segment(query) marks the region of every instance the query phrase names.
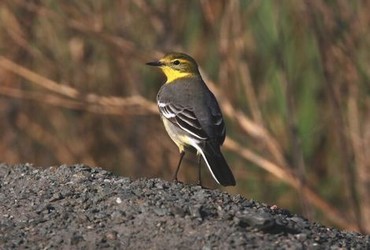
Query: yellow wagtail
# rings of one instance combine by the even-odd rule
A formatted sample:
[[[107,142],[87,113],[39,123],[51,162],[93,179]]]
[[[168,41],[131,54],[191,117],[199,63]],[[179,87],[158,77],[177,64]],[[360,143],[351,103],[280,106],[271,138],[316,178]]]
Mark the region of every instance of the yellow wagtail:
[[[157,96],[157,102],[163,123],[168,134],[178,147],[180,152],[180,159],[174,177],[176,181],[181,162],[185,154],[185,150],[198,153],[199,159],[199,171],[198,182],[201,186],[201,178],[200,169],[201,155],[204,160],[214,179],[220,184],[224,186],[235,186],[235,179],[227,163],[220,150],[220,147],[223,143],[225,139],[225,126],[221,111],[215,97],[206,85],[201,76],[196,61],[191,57],[182,53],[169,53],[161,59],[157,61],[147,63],[147,65],[158,66],[163,72],[167,78],[166,82],[160,89]]]

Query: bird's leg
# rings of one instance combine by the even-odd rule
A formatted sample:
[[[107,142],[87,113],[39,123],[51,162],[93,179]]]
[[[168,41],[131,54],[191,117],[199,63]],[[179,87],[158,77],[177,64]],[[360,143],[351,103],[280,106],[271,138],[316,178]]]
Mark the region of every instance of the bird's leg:
[[[178,163],[177,168],[175,172],[175,174],[173,180],[177,182],[178,181],[177,177],[180,167],[182,160],[185,154],[185,151],[181,151],[180,154],[180,158]]]
[[[198,183],[196,183],[200,186],[202,186],[201,175],[201,160],[202,158],[200,154],[198,156]]]

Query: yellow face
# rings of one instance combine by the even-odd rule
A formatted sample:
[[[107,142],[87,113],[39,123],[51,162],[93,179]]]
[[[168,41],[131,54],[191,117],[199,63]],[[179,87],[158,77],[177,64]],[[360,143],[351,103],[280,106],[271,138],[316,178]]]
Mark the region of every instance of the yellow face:
[[[171,53],[168,54],[158,61],[154,62],[148,63],[148,65],[160,67],[162,71],[163,71],[167,78],[166,83],[170,83],[177,79],[197,75],[199,75],[198,66],[194,59],[189,56],[185,54],[179,53]]]
[[[160,66],[161,69],[165,75],[166,75],[167,79],[166,83],[169,83],[179,78],[188,77],[195,73],[184,70],[180,70],[182,69],[178,66],[181,65],[185,65],[187,62],[177,59],[174,60],[169,62],[159,60],[163,62],[163,66]]]

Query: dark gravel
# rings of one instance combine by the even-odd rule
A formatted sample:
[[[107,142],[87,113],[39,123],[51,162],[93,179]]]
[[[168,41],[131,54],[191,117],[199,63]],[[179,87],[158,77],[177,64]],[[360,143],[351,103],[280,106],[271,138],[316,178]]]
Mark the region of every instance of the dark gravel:
[[[156,179],[143,179],[133,180],[129,178],[115,176],[108,172],[98,168],[92,168],[82,165],[51,167],[45,170],[34,168],[29,164],[12,166],[0,163],[0,249],[145,249],[246,249],[369,249],[370,236],[325,227],[307,220],[286,210],[273,208],[261,203],[215,190],[204,189],[198,186],[192,186]]]

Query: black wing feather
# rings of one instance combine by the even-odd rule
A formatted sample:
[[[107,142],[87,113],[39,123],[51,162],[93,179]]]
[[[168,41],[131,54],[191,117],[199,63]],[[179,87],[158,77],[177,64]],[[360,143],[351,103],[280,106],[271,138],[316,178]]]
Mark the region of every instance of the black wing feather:
[[[187,108],[172,104],[173,103],[167,103],[165,104],[159,105],[159,109],[162,114],[167,119],[174,124],[178,126],[188,132],[194,136],[198,139],[203,140],[207,140],[208,136],[202,127],[195,115],[193,111]]]

